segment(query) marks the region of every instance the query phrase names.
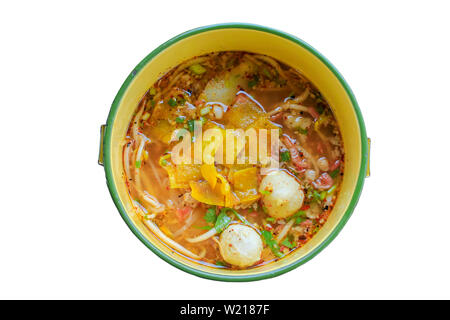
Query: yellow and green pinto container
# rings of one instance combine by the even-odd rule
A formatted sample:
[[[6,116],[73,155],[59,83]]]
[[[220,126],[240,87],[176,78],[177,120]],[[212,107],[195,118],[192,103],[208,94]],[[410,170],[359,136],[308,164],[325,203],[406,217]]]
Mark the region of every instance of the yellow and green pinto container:
[[[310,260],[328,245],[337,235],[349,219],[359,199],[365,179],[368,174],[369,144],[362,115],[355,98],[349,86],[333,65],[316,50],[298,38],[283,32],[257,25],[238,23],[228,23],[202,27],[185,32],[165,42],[148,55],[134,68],[121,87],[112,104],[106,124],[101,127],[101,141],[99,161],[104,167],[108,187],[115,205],[126,224],[141,242],[162,259],[174,266],[191,274],[209,279],[225,281],[252,281],[274,277],[292,270]],[[236,50],[268,55],[300,71],[318,88],[329,103],[339,123],[343,139],[345,152],[345,169],[342,188],[333,211],[324,227],[304,246],[280,260],[263,266],[245,270],[235,270],[219,269],[196,263],[179,254],[161,241],[145,227],[135,214],[126,186],[123,173],[122,150],[127,129],[138,103],[150,86],[167,71],[190,58],[216,51],[233,51]]]

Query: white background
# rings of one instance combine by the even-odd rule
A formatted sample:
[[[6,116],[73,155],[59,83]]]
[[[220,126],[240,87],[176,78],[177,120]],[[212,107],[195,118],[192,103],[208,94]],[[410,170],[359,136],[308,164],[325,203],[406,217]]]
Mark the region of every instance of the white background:
[[[0,6],[0,119],[1,158],[0,191],[0,298],[178,298],[269,299],[357,298],[450,298],[449,173],[450,84],[449,7],[445,1],[306,1],[228,1],[192,1],[76,1],[70,2],[28,1],[3,2]],[[250,283],[222,283],[197,278],[172,267],[151,252],[132,234],[119,215],[106,188],[103,168],[97,165],[100,125],[104,123],[112,100],[128,74],[138,62],[161,43],[186,30],[203,25],[231,21],[257,23],[282,30],[302,38],[330,59],[350,84],[359,102],[372,142],[371,163],[372,175],[366,182],[361,199],[351,219],[337,238],[320,254],[302,267],[274,279]]]

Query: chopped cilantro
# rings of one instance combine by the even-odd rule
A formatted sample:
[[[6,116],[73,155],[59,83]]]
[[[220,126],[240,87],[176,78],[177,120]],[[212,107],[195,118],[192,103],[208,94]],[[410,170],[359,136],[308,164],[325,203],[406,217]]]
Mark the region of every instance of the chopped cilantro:
[[[217,218],[214,228],[216,229],[218,233],[222,232],[229,224],[231,222],[231,218],[222,210],[222,211]]]
[[[177,106],[177,102],[176,101],[174,98],[170,98],[168,101],[169,106],[173,107]]]
[[[267,244],[272,251],[275,256],[280,258],[283,257],[283,253],[280,250],[279,246],[275,240],[274,241],[273,236],[271,232],[264,230],[262,230],[261,233],[263,237],[264,242]]]
[[[188,124],[188,128],[190,132],[194,132],[194,126],[195,120],[190,120],[186,123]]]
[[[209,208],[206,212],[204,218],[205,221],[209,223],[215,223],[217,219],[217,217],[215,212],[215,208]]]
[[[306,220],[306,212],[302,210],[300,210],[294,214],[290,219],[295,219],[295,224],[299,224]]]
[[[259,80],[258,74],[257,76],[256,73],[253,77],[253,79],[248,82],[249,89],[250,88],[252,88],[258,84]]]
[[[293,249],[295,246],[296,245],[287,238],[289,237],[286,237],[281,243],[281,244],[290,249]]]
[[[284,151],[280,153],[280,157],[282,162],[286,162],[290,161],[291,158],[290,153],[289,151]]]
[[[184,123],[186,117],[184,116],[180,116],[175,119],[176,123]]]

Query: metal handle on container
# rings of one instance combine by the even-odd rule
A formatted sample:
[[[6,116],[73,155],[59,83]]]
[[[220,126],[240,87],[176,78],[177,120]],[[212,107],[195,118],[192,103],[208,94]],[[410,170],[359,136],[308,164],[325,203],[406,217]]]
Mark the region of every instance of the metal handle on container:
[[[370,154],[371,144],[371,140],[372,139],[368,138],[368,161],[367,168],[366,177],[369,177],[370,175]]]
[[[106,125],[101,125],[100,132],[100,145],[99,149],[98,164],[102,166],[103,166],[103,146],[104,136],[106,128]]]

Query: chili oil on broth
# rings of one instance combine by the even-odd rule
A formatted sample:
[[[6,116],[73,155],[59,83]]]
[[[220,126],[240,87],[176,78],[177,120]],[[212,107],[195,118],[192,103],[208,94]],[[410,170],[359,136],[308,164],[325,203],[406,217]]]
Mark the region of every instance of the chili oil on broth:
[[[256,267],[280,259],[305,244],[323,226],[332,210],[339,192],[344,168],[344,152],[338,125],[328,104],[314,85],[297,71],[270,57],[243,52],[215,52],[210,54],[190,59],[171,70],[150,87],[140,102],[129,126],[123,151],[123,157],[127,187],[135,209],[148,228],[165,243],[184,256],[211,267],[238,269]],[[261,164],[205,165],[175,165],[171,159],[171,151],[181,138],[177,134],[181,128],[192,132],[195,119],[201,121],[204,130],[209,128],[226,129],[280,129],[280,171],[269,178],[261,175]],[[292,212],[299,203],[283,203],[285,195],[294,195],[295,199],[303,199],[301,206]]]

